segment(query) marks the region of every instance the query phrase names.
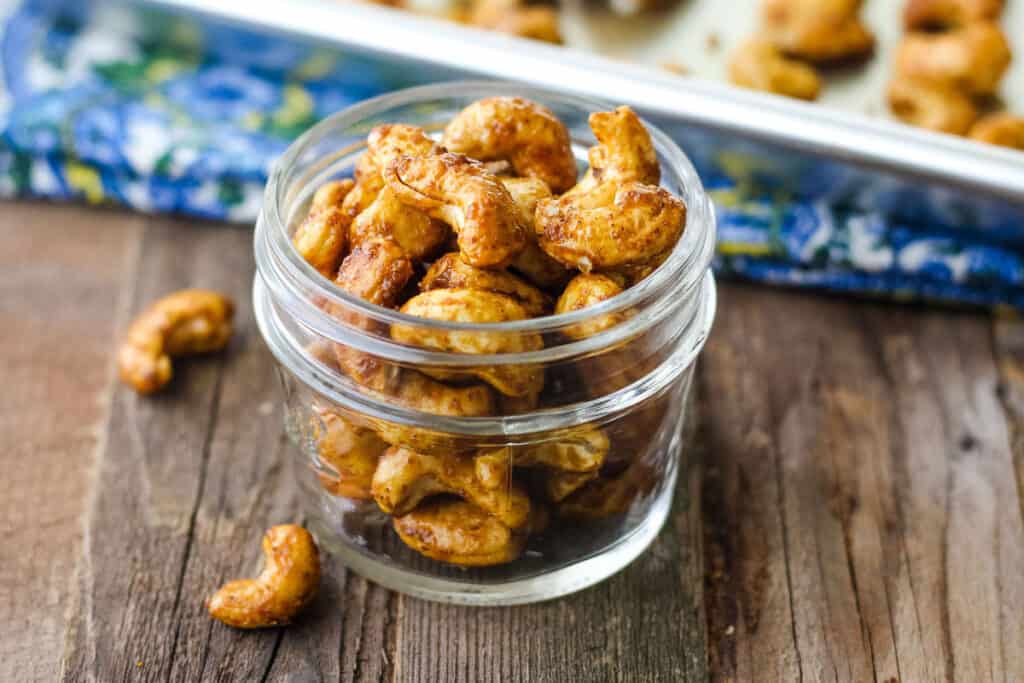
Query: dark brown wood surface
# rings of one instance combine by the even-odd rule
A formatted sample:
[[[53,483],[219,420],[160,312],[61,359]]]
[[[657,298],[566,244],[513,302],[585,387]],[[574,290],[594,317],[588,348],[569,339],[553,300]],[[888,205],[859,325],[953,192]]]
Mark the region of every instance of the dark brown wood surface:
[[[249,294],[253,272],[250,230],[86,208],[9,202],[0,206],[0,443],[6,487],[0,501],[0,680],[477,681],[1024,681],[1024,505],[1024,325],[1013,318],[906,308],[738,285],[722,285],[718,320],[698,373],[700,425],[687,456],[671,521],[652,548],[619,576],[577,595],[529,607],[484,609],[443,606],[395,595],[331,564],[313,608],[291,628],[242,633],[208,619],[202,600],[227,578],[250,574],[259,563],[259,539],[268,524],[301,520],[283,440],[274,365],[254,326]],[[227,353],[178,365],[170,391],[143,399],[117,384],[112,354],[131,316],[159,295],[184,286],[209,286],[231,293],[239,304],[236,336]]]

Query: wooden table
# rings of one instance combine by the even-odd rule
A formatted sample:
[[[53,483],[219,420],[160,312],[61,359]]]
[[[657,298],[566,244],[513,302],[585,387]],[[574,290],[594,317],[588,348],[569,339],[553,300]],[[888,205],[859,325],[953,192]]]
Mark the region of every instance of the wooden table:
[[[477,681],[948,681],[1024,680],[1024,535],[1020,489],[1024,468],[1024,325],[974,314],[914,309],[739,285],[722,286],[718,321],[699,370],[701,424],[681,482],[671,522],[649,552],[619,576],[575,596],[531,607],[492,609],[440,606],[390,593],[330,563],[318,602],[300,622],[286,629],[242,633],[208,619],[202,601],[225,579],[251,573],[259,563],[259,538],[269,524],[301,519],[283,443],[274,365],[255,327],[249,302],[253,270],[250,230],[103,210],[9,202],[0,207],[0,355],[4,388],[0,400],[0,444],[5,482],[0,500],[0,680]],[[239,304],[238,333],[228,353],[179,365],[171,391],[142,399],[116,383],[113,352],[131,316],[158,295],[185,286],[209,286],[230,292]]]

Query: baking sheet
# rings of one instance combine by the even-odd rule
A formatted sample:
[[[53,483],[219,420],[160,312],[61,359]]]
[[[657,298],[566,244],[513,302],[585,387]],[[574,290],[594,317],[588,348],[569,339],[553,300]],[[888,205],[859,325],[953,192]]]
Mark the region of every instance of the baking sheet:
[[[562,4],[562,26],[567,45],[606,56],[656,66],[672,61],[683,65],[695,76],[727,82],[727,66],[734,49],[758,30],[760,0],[683,0],[676,7],[627,18],[583,0],[564,0]],[[877,44],[876,53],[863,64],[825,72],[825,87],[818,103],[847,111],[888,118],[885,92],[891,73],[893,54],[903,34],[902,13],[906,0],[865,0],[862,19],[876,34]],[[1024,0],[1008,0],[1001,23],[1016,55],[1002,83],[1001,94],[1007,108],[1024,115]]]

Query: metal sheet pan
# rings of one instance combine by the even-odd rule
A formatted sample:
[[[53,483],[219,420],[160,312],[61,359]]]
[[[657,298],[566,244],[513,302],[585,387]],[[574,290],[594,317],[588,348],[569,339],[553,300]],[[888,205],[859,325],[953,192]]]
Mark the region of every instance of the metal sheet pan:
[[[1024,154],[916,129],[885,119],[879,102],[889,60],[886,51],[900,32],[894,17],[899,0],[869,0],[868,19],[881,33],[881,51],[862,74],[841,76],[831,83],[823,106],[742,90],[710,78],[676,76],[650,65],[670,58],[683,63],[700,75],[715,76],[723,67],[730,45],[753,29],[752,0],[732,3],[723,21],[719,3],[685,0],[677,18],[650,37],[626,19],[585,18],[575,6],[567,7],[566,33],[575,47],[552,46],[481,31],[422,16],[376,6],[330,0],[157,0],[155,4],[329,42],[359,54],[408,65],[410,81],[472,75],[517,80],[559,91],[577,93],[634,105],[677,137],[705,176],[726,173],[739,182],[738,174],[764,181],[769,190],[883,208],[899,219],[990,230],[1024,246]],[[1007,90],[1013,108],[1023,109],[1024,54],[1016,62]],[[1006,22],[1023,25],[1024,3],[1011,1]],[[711,52],[704,43],[712,31],[721,38],[721,49]],[[645,63],[623,61],[626,54]]]

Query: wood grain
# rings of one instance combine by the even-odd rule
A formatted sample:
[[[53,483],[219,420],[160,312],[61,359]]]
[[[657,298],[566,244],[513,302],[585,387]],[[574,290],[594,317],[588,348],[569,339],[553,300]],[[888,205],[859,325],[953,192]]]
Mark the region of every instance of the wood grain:
[[[0,399],[0,466],[4,475],[4,492],[0,499],[0,622],[0,681],[54,680],[58,675],[67,625],[63,613],[73,594],[73,576],[82,541],[82,517],[92,491],[95,452],[103,440],[111,390],[111,349],[122,318],[125,287],[134,272],[141,221],[135,216],[68,207],[47,207],[26,203],[7,203],[0,212],[0,375],[4,381]]]
[[[0,335],[6,391],[0,398],[0,446],[9,488],[0,501],[0,539],[26,552],[0,553],[0,676],[1,680],[192,681],[705,681],[1024,681],[1024,505],[1024,323],[1019,319],[885,306],[735,285],[722,286],[718,322],[698,373],[702,424],[687,457],[670,523],[650,551],[617,577],[575,596],[529,607],[480,609],[435,605],[392,594],[328,561],[321,593],[309,612],[290,628],[242,633],[208,619],[202,601],[226,578],[250,574],[258,567],[260,535],[272,523],[302,520],[282,433],[274,364],[255,328],[249,297],[252,273],[250,230],[73,208],[10,203],[0,215],[0,325],[18,334]],[[160,294],[187,285],[226,290],[238,301],[237,335],[226,353],[181,364],[169,392],[143,399],[115,384],[112,352],[130,316]]]
[[[1008,605],[1021,606],[1024,577],[1018,565],[1024,538],[1005,415],[999,404],[997,371],[987,321],[979,316],[920,312],[736,287],[725,289],[718,334],[706,353],[702,389],[730,398],[708,411],[709,476],[705,481],[705,531],[708,543],[708,612],[711,666],[717,680],[966,681],[1019,679],[1024,664],[1020,620],[1009,619]]]

